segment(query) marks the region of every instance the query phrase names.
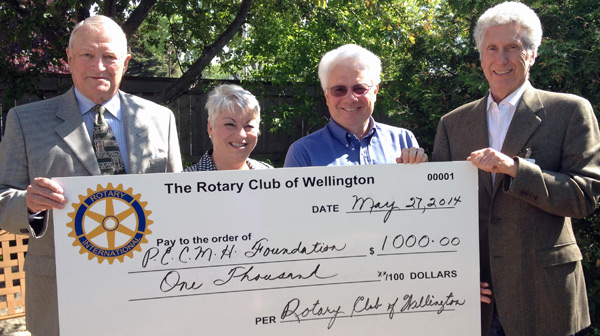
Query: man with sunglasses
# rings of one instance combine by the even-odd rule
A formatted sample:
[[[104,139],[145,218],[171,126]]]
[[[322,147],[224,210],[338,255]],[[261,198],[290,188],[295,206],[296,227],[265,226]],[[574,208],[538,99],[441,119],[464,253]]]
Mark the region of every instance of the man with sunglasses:
[[[347,44],[325,54],[320,61],[318,73],[331,117],[330,122],[323,128],[294,142],[289,149],[283,166],[288,167],[323,166],[360,165],[391,163],[418,163],[427,161],[427,156],[422,148],[418,148],[418,143],[411,131],[375,122],[372,116],[380,81],[381,61],[375,54],[357,45]]]

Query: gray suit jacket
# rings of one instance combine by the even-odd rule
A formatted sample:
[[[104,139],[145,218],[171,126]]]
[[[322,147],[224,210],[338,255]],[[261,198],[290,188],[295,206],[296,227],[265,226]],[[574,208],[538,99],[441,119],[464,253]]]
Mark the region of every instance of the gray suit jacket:
[[[9,111],[6,126],[5,136],[0,144],[0,228],[15,233],[25,233],[30,226],[25,198],[25,190],[34,177],[56,177],[101,175],[89,136],[82,119],[73,89],[62,95],[51,99],[15,107]],[[130,173],[178,172],[182,170],[182,165],[174,116],[169,109],[132,95],[120,92],[122,111],[129,155]],[[58,323],[53,223],[51,214],[46,214],[44,222],[31,234],[38,238],[30,239],[25,265],[26,277],[26,306],[27,328],[34,335],[58,335]]]
[[[537,90],[528,84],[510,125],[501,152],[517,159],[519,166],[516,178],[498,174],[493,187],[490,173],[479,170],[479,212],[481,280],[491,284],[495,303],[506,335],[570,335],[590,325],[586,290],[581,263],[582,255],[577,245],[569,217],[585,217],[594,211],[600,190],[600,135],[596,118],[589,102],[581,97]],[[472,151],[489,147],[486,108],[487,97],[455,109],[441,118],[436,136],[433,157],[433,161],[465,160]],[[493,304],[482,304],[482,334],[487,336],[493,311]],[[524,159],[528,152],[535,163]]]

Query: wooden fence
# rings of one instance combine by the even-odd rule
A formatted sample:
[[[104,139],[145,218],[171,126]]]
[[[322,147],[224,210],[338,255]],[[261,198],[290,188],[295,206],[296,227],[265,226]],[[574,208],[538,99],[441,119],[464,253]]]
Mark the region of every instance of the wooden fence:
[[[1,258],[0,263],[0,320],[17,317],[25,315],[25,273],[23,270],[24,261],[28,242],[28,236],[11,234],[5,231],[0,230],[0,254]]]
[[[208,91],[216,85],[223,82],[232,83],[239,83],[235,81],[202,80],[192,89],[170,104],[169,108],[175,113],[181,150],[184,160],[195,163],[199,158],[211,145],[206,131],[207,113],[204,107]],[[256,159],[263,159],[268,158],[276,162],[283,163],[287,150],[293,141],[303,136],[307,132],[303,128],[303,121],[301,120],[291,131],[269,132],[265,124],[261,125],[261,134],[256,147],[251,156]],[[120,88],[124,91],[155,102],[160,92],[175,80],[168,78],[147,78],[125,77]],[[25,97],[15,104],[20,105],[39,100],[54,97],[63,93],[71,87],[72,83],[70,75],[49,75],[38,84],[36,94]],[[268,114],[277,106],[283,103],[293,103],[293,95],[282,94],[283,89],[264,83],[253,88],[245,84],[240,84],[250,90],[259,100],[262,115]],[[323,103],[316,112],[324,117],[328,116],[327,106]],[[8,111],[6,106],[3,110],[3,118],[0,118],[0,126],[2,125]],[[0,97],[4,87],[0,86]],[[2,136],[0,131],[0,141]]]

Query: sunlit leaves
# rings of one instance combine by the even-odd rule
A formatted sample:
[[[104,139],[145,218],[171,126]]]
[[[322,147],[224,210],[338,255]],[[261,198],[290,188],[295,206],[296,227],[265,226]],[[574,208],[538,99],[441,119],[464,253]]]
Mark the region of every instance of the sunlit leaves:
[[[4,2],[0,8],[0,67],[0,81],[7,84],[3,99],[6,106],[10,106],[25,93],[34,93],[34,84],[46,72],[62,72],[66,71],[64,63],[65,50],[68,39],[67,33],[75,20],[76,12],[75,1],[53,2],[48,2],[44,0],[33,0],[29,1],[18,1]]]
[[[167,2],[158,1],[147,20],[151,22],[160,23],[165,43],[172,45],[177,54],[177,58],[184,70],[197,59],[205,46],[212,44],[215,40],[227,27],[233,20],[240,6],[240,1],[201,1],[171,0]],[[156,29],[150,25],[149,30]]]
[[[291,122],[296,117],[316,126],[323,123],[322,115],[315,112],[317,103],[322,100],[322,93],[316,92],[315,96],[304,95],[308,87],[320,87],[317,77],[317,67],[319,59],[324,53],[345,43],[355,43],[370,49],[382,58],[384,67],[384,80],[395,80],[407,57],[412,57],[405,52],[419,41],[419,36],[424,34],[435,35],[442,29],[436,26],[434,12],[438,5],[437,1],[383,1],[371,0],[351,1],[329,0],[325,8],[315,1],[260,0],[255,2],[253,14],[249,19],[249,26],[246,38],[240,41],[240,45],[231,45],[230,58],[222,60],[224,67],[243,78],[257,80],[264,80],[293,86],[298,95],[293,101],[298,101],[291,113],[286,111],[287,122]],[[251,70],[246,74],[238,75],[241,67]],[[279,119],[275,127],[286,124]],[[314,128],[306,127],[307,132]]]

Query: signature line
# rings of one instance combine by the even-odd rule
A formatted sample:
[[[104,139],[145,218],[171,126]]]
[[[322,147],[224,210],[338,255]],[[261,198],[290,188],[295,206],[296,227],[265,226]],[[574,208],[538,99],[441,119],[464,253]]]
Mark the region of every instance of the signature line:
[[[390,315],[392,313],[388,312],[377,313],[361,314],[349,315],[345,315],[341,316],[341,315],[336,316],[336,319],[345,318],[367,317],[368,316]],[[331,316],[327,317],[318,317],[312,318],[296,319],[290,320],[280,321],[280,323],[287,323],[294,322],[298,323],[306,321],[321,320],[331,320]],[[402,312],[394,311],[393,313],[394,315],[398,314],[425,313],[438,313],[438,310],[423,310],[419,311],[412,311]],[[445,309],[444,312],[455,311],[455,309]]]
[[[370,213],[383,212],[404,211],[417,211],[434,210],[455,209],[455,207],[434,207],[430,208],[410,208],[402,209],[398,208],[390,209],[370,210],[365,210],[347,211],[346,213],[350,214],[353,213]]]

